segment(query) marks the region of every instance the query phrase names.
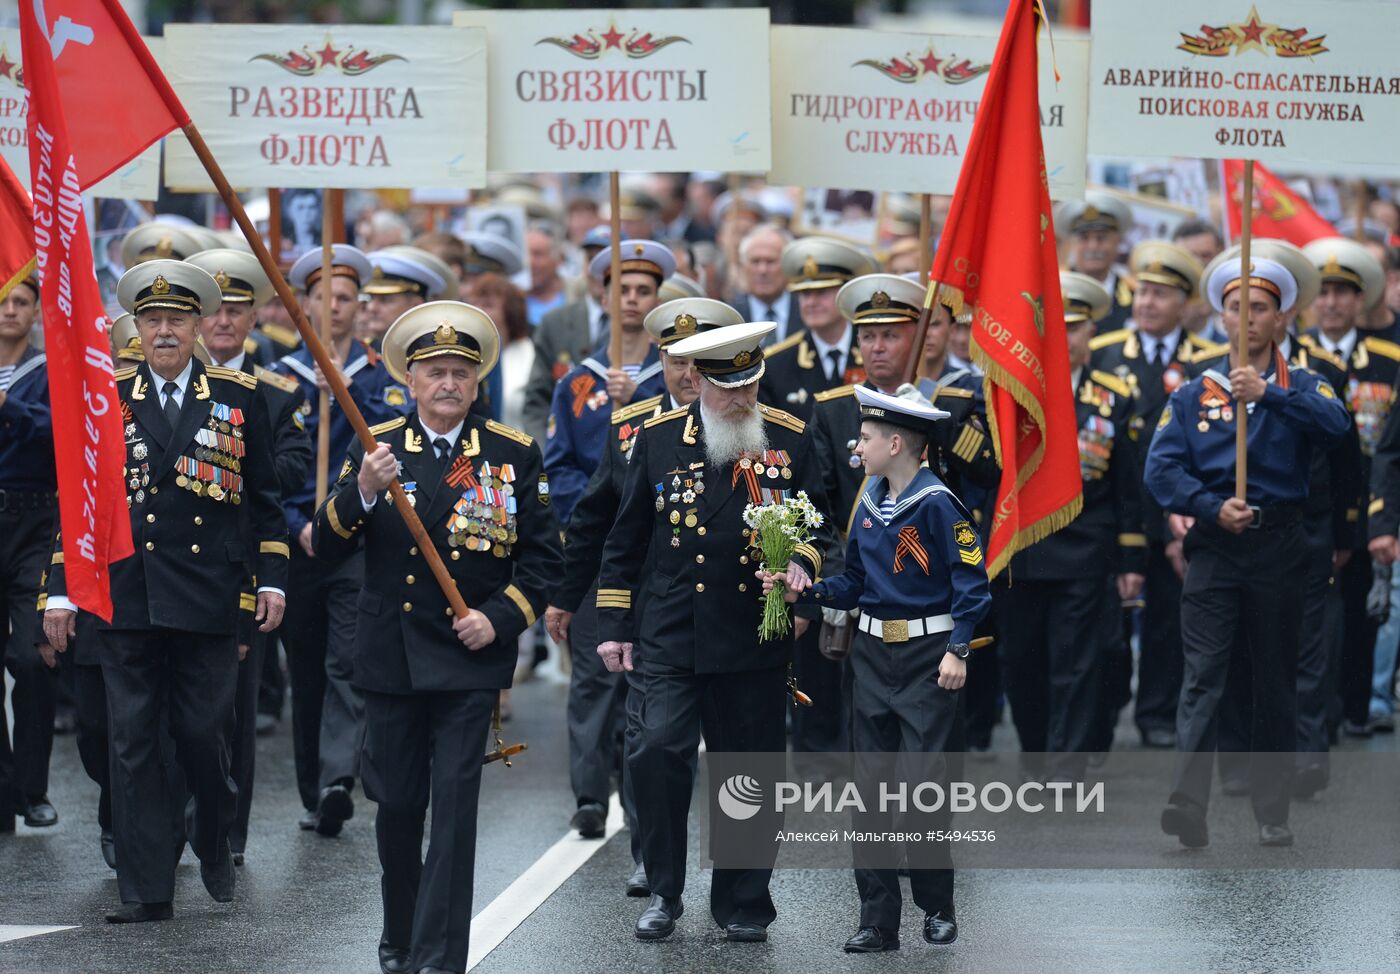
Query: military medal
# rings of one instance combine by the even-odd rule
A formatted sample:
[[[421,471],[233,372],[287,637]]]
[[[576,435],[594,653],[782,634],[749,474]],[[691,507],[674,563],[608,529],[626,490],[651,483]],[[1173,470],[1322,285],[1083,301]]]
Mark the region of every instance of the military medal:
[[[690,504],[695,502],[696,495],[693,489],[687,489],[681,496],[682,503]]]
[[[1197,427],[1200,432],[1204,433],[1208,431],[1210,427],[1209,421],[1203,419],[1198,423]]]
[[[688,512],[687,512],[684,523],[687,528],[695,528],[698,523],[697,513],[693,510]]]
[[[753,465],[753,469],[756,475],[763,475],[765,472],[765,466],[760,462]]]
[[[788,480],[792,479],[792,473],[790,467],[784,466],[781,470],[781,475],[783,479]]]
[[[137,490],[135,497],[136,504],[144,503],[145,498],[145,494],[144,490]]]
[[[680,524],[681,516],[680,511],[672,510],[669,518],[672,525]]]
[[[656,497],[655,506],[656,511],[660,513],[664,511],[665,503],[665,497],[659,492]]]
[[[143,441],[136,441],[132,446],[132,454],[134,458],[139,460],[144,459],[148,456],[148,449]]]
[[[769,479],[777,479],[779,475],[777,468],[770,466],[766,469],[766,474]]]

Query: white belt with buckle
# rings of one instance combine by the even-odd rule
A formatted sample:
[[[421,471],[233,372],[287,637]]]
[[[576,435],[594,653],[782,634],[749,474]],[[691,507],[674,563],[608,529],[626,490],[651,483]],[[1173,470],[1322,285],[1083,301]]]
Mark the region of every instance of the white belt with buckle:
[[[936,615],[920,619],[900,620],[883,620],[875,619],[867,613],[862,613],[859,622],[860,630],[889,643],[905,642],[909,639],[951,631],[954,627],[953,617],[949,614]]]

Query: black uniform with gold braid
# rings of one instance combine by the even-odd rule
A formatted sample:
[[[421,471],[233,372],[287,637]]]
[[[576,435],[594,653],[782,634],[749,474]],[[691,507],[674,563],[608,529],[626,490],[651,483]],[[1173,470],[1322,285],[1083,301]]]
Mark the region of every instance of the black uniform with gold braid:
[[[250,375],[193,361],[173,431],[161,407],[164,382],[144,363],[115,373],[126,432],[126,481],[135,553],[112,566],[113,623],[99,626],[111,724],[112,792],[120,894],[127,903],[168,903],[173,898],[178,836],[168,816],[151,810],[170,807],[169,784],[157,746],[166,709],[195,808],[189,842],[203,863],[214,863],[225,848],[236,808],[225,731],[232,718],[238,662],[236,636],[246,561],[253,564],[259,587],[285,589],[289,548],[279,497],[265,402]],[[62,562],[51,567],[48,604],[67,594]],[[245,536],[240,521],[250,522]]]
[[[765,350],[767,370],[760,386],[760,399],[765,403],[789,412],[806,422],[810,421],[818,394],[845,384],[864,380],[863,360],[856,340],[856,329],[852,326],[846,352],[844,370],[834,377],[828,375],[829,363],[819,359],[818,351],[810,332],[805,330]]]
[[[817,500],[822,495],[812,437],[801,422],[785,412],[759,406],[768,443],[766,455],[717,466],[709,462],[699,402],[646,421],[631,451],[620,509],[605,546],[597,596],[602,640],[635,643],[644,681],[644,714],[637,747],[628,762],[635,777],[644,861],[654,900],[677,901],[684,887],[688,817],[702,705],[707,699],[716,710],[715,732],[706,745],[715,751],[780,751],[784,749],[784,685],[793,638],[759,642],[762,596],[754,572],[761,560],[743,520],[744,507],[804,491]],[[776,914],[767,888],[771,870],[716,870],[711,885],[711,914],[722,927],[738,922],[766,927]],[[756,380],[761,358],[740,352],[734,365],[702,380],[736,386]],[[816,579],[830,531],[828,518],[817,541],[800,547],[795,557]],[[693,354],[685,348],[710,336],[701,336],[675,346],[675,354]],[[706,364],[697,352],[697,368]]]

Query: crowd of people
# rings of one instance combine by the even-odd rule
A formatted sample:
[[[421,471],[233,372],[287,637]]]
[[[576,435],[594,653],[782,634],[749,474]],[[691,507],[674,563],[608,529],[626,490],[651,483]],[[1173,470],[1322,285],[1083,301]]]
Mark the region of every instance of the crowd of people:
[[[689,808],[701,735],[710,751],[988,751],[1008,708],[1028,779],[1084,778],[1116,748],[1178,749],[1182,760],[1160,826],[1186,846],[1203,846],[1216,751],[1222,791],[1251,797],[1263,846],[1292,845],[1288,805],[1328,787],[1328,752],[1342,738],[1392,732],[1399,621],[1389,567],[1400,554],[1400,429],[1392,410],[1400,352],[1396,227],[1369,221],[1304,246],[1256,238],[1248,267],[1208,221],[1126,248],[1133,215],[1118,197],[1093,191],[1055,210],[1083,495],[1082,512],[988,579],[982,550],[1001,475],[967,308],[955,288],[940,289],[921,348],[914,345],[927,290],[917,215],[897,212],[878,243],[794,232],[787,198],[677,174],[652,176],[623,191],[618,239],[591,195],[553,206],[537,186],[513,183],[488,202],[526,212],[524,240],[375,208],[350,222],[356,244],[308,250],[285,270],[308,321],[331,323],[326,351],[377,446],[368,450],[252,250],[235,235],[161,217],[123,239],[112,339],[126,442],[125,480],[135,554],[112,566],[113,619],[102,621],[67,598],[37,281],[21,280],[0,303],[0,539],[14,736],[0,738],[0,833],[58,823],[47,783],[55,730],[75,725],[82,766],[99,788],[99,852],[118,877],[121,924],[173,917],[175,867],[187,842],[213,899],[231,901],[248,848],[256,734],[273,731],[288,708],[303,831],[334,838],[365,799],[373,803],[385,902],[379,964],[387,973],[465,969],[481,758],[510,709],[509,687],[544,662],[567,673],[572,830],[601,839],[615,791],[629,826],[633,866],[619,890],[646,899],[635,936],[665,939],[682,916]],[[715,871],[710,914],[732,942],[762,941],[775,915],[767,869]],[[802,493],[824,517],[789,565],[767,566],[743,509]],[[861,912],[848,952],[898,948],[900,880],[893,870],[856,870]],[[915,870],[910,882],[931,945],[957,939],[952,870]],[[760,641],[761,600],[781,580],[794,606],[792,634]],[[1235,412],[1249,415],[1247,490],[1235,497]],[[1125,707],[1140,739],[1121,733]]]

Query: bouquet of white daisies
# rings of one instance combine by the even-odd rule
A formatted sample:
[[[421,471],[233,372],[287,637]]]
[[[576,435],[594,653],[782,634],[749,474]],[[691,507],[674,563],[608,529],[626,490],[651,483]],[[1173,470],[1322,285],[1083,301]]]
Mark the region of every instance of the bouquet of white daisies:
[[[812,539],[814,529],[823,525],[823,516],[811,502],[805,491],[800,491],[794,496],[788,497],[781,503],[759,505],[751,503],[744,510],[744,521],[753,532],[752,544],[761,550],[764,572],[785,573],[796,548]],[[765,597],[764,611],[758,634],[762,640],[771,640],[787,634],[791,629],[791,619],[784,599],[783,582],[777,582]]]

